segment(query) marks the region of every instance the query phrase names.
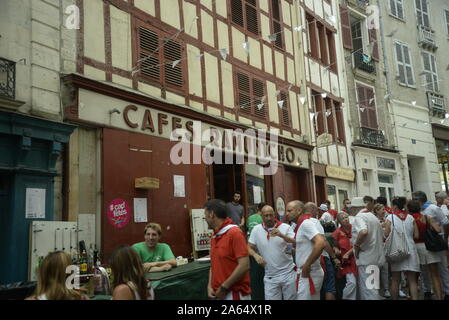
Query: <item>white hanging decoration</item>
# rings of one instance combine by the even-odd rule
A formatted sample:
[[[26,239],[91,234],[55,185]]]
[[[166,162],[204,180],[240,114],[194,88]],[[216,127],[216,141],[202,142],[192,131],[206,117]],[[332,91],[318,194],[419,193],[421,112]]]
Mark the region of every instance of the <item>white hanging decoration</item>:
[[[261,110],[263,108],[264,104],[262,103],[261,103],[257,105],[258,110]]]
[[[417,102],[418,101],[412,101],[412,105],[415,106],[416,106]]]
[[[300,97],[300,99],[299,99],[302,105],[304,105],[304,104],[306,100],[306,98],[304,97]]]
[[[327,97],[327,93],[322,93],[321,96],[322,98],[326,98]]]
[[[172,68],[174,68],[181,62],[180,58],[179,60],[176,60],[172,62]]]
[[[205,54],[200,54],[195,57],[199,60],[204,56],[204,55]]]
[[[226,60],[228,53],[227,48],[223,48],[225,49],[220,49],[219,52],[223,59],[224,60]]]
[[[270,34],[268,37],[271,42],[278,40],[277,39],[277,34],[276,33],[274,34]]]
[[[326,111],[326,114],[325,112],[326,117],[328,117],[333,113],[330,111]]]
[[[292,84],[288,84],[290,85],[286,88],[289,90],[291,90],[293,86]]]
[[[374,102],[374,98],[372,98],[369,100],[369,104],[372,104]]]
[[[282,101],[278,101],[278,104],[280,108],[283,108],[284,106],[284,100],[280,100]]]
[[[449,113],[446,113],[445,116],[446,120],[447,119],[449,118]]]
[[[298,27],[294,27],[294,31],[300,32],[301,31],[305,30],[305,27],[303,26],[296,26]]]
[[[361,107],[360,110],[362,112],[364,112],[366,108],[365,107]]]
[[[242,45],[248,55],[250,54],[250,43],[248,42],[244,42]]]
[[[442,124],[444,124],[445,120],[446,119],[443,119],[439,122]]]
[[[313,121],[316,115],[316,113],[310,113],[310,117],[311,121]]]

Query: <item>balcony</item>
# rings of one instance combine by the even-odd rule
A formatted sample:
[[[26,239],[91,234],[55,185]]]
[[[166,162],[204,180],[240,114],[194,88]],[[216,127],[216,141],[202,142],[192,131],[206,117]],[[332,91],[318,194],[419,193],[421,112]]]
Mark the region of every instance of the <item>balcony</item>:
[[[15,99],[15,82],[16,78],[15,71],[15,62],[10,61],[0,57],[0,99],[5,98],[13,100]]]
[[[428,91],[427,93],[427,97],[429,109],[433,115],[433,116],[440,117],[444,117],[446,113],[446,109],[444,96],[440,94],[434,92]]]
[[[431,28],[421,25],[418,26],[419,34],[419,45],[426,49],[433,50],[433,51],[437,49],[438,48],[436,44],[435,37],[435,30],[434,32]]]
[[[361,129],[360,127],[360,138],[359,142],[364,145],[383,148],[387,146],[387,141],[383,132],[379,130],[371,129],[362,127]]]
[[[366,55],[363,52],[359,51],[353,53],[354,67],[368,73],[372,74],[376,74],[376,68],[375,61],[370,57]]]

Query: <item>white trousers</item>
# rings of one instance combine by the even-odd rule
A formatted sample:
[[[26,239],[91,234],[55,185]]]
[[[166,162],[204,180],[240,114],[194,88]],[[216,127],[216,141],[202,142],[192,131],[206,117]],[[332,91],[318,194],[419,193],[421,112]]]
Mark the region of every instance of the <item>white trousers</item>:
[[[367,272],[367,268],[370,266],[358,266],[359,280],[359,292],[361,300],[380,300],[379,290],[380,284],[380,269],[377,274],[372,272]]]
[[[296,285],[296,272],[292,270],[290,273],[284,274],[280,276],[273,277],[269,277],[265,276],[264,280],[265,300],[296,300],[297,296]]]
[[[343,290],[342,299],[345,300],[356,300],[357,298],[357,281],[356,276],[352,273],[348,273],[350,274],[346,274],[346,284]]]
[[[234,292],[230,291],[225,297],[224,300],[251,300],[251,295],[249,294],[245,296],[242,295],[241,292]]]
[[[324,272],[320,265],[319,268],[311,269],[310,276],[313,282],[315,289],[315,293],[313,296],[310,291],[309,278],[305,278],[301,277],[301,270],[298,270],[298,276],[299,278],[297,296],[297,300],[320,300],[320,291],[323,283],[324,277]]]

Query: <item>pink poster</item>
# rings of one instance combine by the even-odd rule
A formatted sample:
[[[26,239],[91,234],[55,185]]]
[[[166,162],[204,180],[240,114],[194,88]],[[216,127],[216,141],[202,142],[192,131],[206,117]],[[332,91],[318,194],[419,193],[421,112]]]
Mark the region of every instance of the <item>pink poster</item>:
[[[131,215],[130,209],[126,201],[122,199],[114,199],[109,204],[107,213],[110,224],[117,228],[122,228],[127,225],[130,219],[130,215]]]

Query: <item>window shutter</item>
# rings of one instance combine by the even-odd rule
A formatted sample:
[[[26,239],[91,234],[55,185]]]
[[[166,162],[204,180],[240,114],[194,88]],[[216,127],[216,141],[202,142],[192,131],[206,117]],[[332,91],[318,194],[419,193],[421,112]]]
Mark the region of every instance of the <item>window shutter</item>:
[[[259,29],[258,16],[257,9],[249,4],[247,4],[246,7],[246,14],[247,30],[256,35],[259,35]],[[279,37],[281,35],[278,35],[278,39]]]
[[[397,11],[398,15],[397,15],[400,19],[404,19],[403,3],[402,0],[396,0],[397,7]]]
[[[164,48],[165,70],[165,82],[179,87],[183,86],[182,61],[175,66],[175,68],[172,67],[172,62],[178,60],[182,60],[182,48],[180,44],[175,41],[171,40],[165,44]]]
[[[390,0],[390,11],[392,15],[397,17],[398,16],[398,12],[396,6],[396,0]]]
[[[335,107],[336,114],[336,118],[338,133],[338,137],[340,141],[340,142],[345,143],[345,128],[343,112],[340,105],[341,104],[335,103],[334,107]]]
[[[139,31],[140,58],[139,58],[141,62],[140,65],[141,72],[143,75],[151,77],[155,79],[160,79],[160,66],[159,51],[155,52],[159,46],[159,39],[158,34],[144,28],[140,26]]]
[[[373,89],[369,88],[366,88],[366,96],[367,100],[366,104],[369,108],[366,110],[369,121],[369,127],[373,129],[377,129],[378,127],[377,117],[376,110],[376,106],[374,97],[374,93]],[[372,101],[370,100],[373,99]]]
[[[328,128],[327,132],[333,136],[333,140],[335,141],[337,137],[337,134],[335,129],[334,118],[333,103],[331,99],[327,98],[325,99],[326,111],[326,112],[330,112],[330,114],[328,117],[325,113],[324,117],[325,116],[327,120],[327,128]]]
[[[313,91],[313,97],[315,101],[315,108],[317,123],[317,134],[320,135],[324,133],[325,132],[323,116],[323,102],[322,98],[318,92]]]
[[[265,95],[264,84],[263,82],[256,79],[253,79],[253,85],[254,105],[254,114],[261,117],[265,118],[266,113],[266,109],[265,105],[262,105],[259,110],[259,106],[262,102],[262,97]]]
[[[396,55],[396,59],[398,68],[399,76],[399,82],[402,84],[406,84],[407,82],[406,83],[405,67],[404,62],[402,49],[402,45],[398,43],[395,44]]]
[[[411,62],[410,51],[408,47],[409,46],[404,45],[402,46],[403,50],[403,54],[406,72],[407,82],[408,85],[414,85],[415,83],[414,79],[413,70]]]
[[[446,18],[447,30],[449,36],[449,10],[445,10],[445,16]]]
[[[244,0],[231,0],[231,9],[232,21],[238,25],[239,25],[242,27],[244,27],[244,21],[243,6],[242,1]]]
[[[344,48],[352,50],[353,49],[352,40],[351,28],[349,11],[347,7],[345,6],[340,5],[340,9],[341,23],[342,32],[343,44]]]
[[[374,44],[373,45],[372,58],[377,61],[379,61],[379,48],[377,40],[377,33],[376,29],[370,29],[369,32],[369,37],[370,43]]]
[[[237,73],[238,95],[238,102],[239,110],[246,113],[251,113],[251,101],[250,86],[250,82],[249,77],[245,74],[241,73]]]
[[[367,107],[368,105],[366,89],[365,87],[357,85],[358,101],[358,105],[361,123],[361,127],[365,127],[369,128],[368,109]],[[361,108],[365,108],[363,112]]]
[[[280,94],[280,100],[283,100],[284,102],[283,106],[281,110],[281,120],[283,125],[289,127],[290,125],[289,105],[288,98],[286,94],[287,93],[281,92]]]

